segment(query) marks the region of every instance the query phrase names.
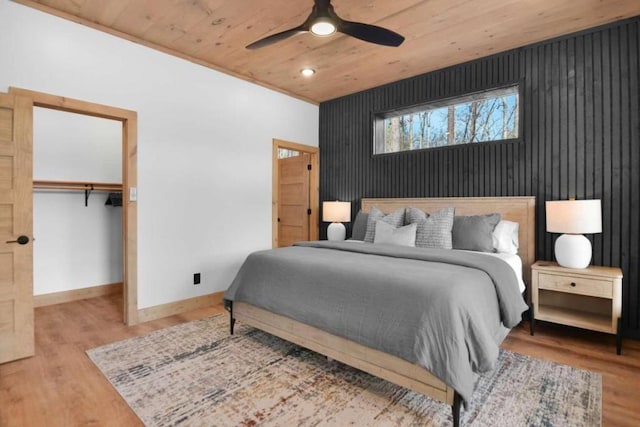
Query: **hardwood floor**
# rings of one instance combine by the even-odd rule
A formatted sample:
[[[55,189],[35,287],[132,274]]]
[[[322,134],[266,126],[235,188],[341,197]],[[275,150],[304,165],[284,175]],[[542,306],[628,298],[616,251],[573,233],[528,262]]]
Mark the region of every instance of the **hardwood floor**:
[[[35,329],[36,353],[34,357],[0,365],[0,426],[142,426],[141,422],[134,413],[85,354],[86,350],[113,342],[145,334],[159,329],[222,312],[222,306],[196,310],[130,327],[125,326],[122,322],[122,295],[110,295],[35,309]]]
[[[52,306],[36,308],[35,312],[36,340],[36,357],[0,365],[0,426],[139,426],[141,422],[88,358],[84,351],[108,343],[144,334],[173,325],[223,312],[222,306],[197,310],[131,327],[122,324],[122,298],[116,294]],[[625,339],[622,356],[615,355],[615,341],[612,336],[538,322],[534,338],[529,335],[527,322],[513,330],[502,346],[506,349],[602,373],[603,377],[603,426],[640,426],[640,342]]]
[[[623,343],[622,355],[616,355],[615,336],[594,332],[537,321],[534,336],[530,336],[528,322],[524,322],[512,330],[501,347],[512,351],[569,365],[587,370],[601,373],[603,386],[602,413],[603,426],[620,427],[640,426],[640,341],[625,339]]]

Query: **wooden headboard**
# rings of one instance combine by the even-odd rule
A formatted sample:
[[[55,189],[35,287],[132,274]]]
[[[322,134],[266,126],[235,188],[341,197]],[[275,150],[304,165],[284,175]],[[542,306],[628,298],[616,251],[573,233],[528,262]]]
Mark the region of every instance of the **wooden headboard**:
[[[401,207],[416,207],[429,213],[442,208],[454,206],[456,215],[477,215],[495,213],[500,213],[503,219],[519,223],[519,254],[523,263],[523,277],[528,289],[531,283],[531,266],[535,261],[535,196],[516,196],[514,197],[479,197],[455,198],[363,198],[361,202],[361,209],[368,213],[373,205],[385,213],[390,213]]]

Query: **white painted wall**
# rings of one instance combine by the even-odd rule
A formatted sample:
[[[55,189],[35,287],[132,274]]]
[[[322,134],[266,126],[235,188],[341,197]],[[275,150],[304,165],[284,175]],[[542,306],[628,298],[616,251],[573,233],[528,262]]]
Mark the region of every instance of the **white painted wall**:
[[[66,180],[108,182],[119,183],[122,179],[122,123],[118,121],[36,107],[34,111],[33,146],[33,175],[35,179],[50,180]]]
[[[36,190],[34,194],[34,237],[34,295],[38,295],[83,288],[122,281],[122,208],[104,206],[108,193],[94,191],[89,197],[88,206],[85,207],[84,192]],[[40,108],[34,108],[33,154],[34,179],[106,182],[121,183],[122,167],[122,122]]]
[[[59,18],[5,0],[0,2],[0,90],[5,91],[10,85],[138,111],[139,120],[138,145],[138,306],[143,308],[227,289],[244,258],[252,251],[271,247],[271,151],[272,137],[318,146],[318,107],[267,89]],[[193,272],[202,272],[202,285],[192,286]]]

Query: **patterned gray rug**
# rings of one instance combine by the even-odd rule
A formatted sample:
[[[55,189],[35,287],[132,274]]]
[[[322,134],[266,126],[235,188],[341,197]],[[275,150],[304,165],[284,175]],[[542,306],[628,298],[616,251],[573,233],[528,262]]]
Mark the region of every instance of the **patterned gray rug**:
[[[88,351],[89,356],[144,423],[149,426],[306,426],[329,425],[398,426],[443,426],[452,424],[450,407],[319,355],[239,323],[234,336],[228,336],[228,316],[221,315],[157,331],[148,335],[118,342]],[[601,375],[502,350],[496,369],[478,379],[471,404],[462,414],[462,426],[599,426],[601,422]]]

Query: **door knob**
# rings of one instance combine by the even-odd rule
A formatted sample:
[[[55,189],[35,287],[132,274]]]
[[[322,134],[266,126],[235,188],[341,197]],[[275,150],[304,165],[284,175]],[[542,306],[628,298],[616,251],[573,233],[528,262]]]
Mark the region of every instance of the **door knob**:
[[[17,244],[23,245],[27,244],[29,241],[30,240],[28,236],[22,235],[15,240],[11,241],[6,241],[6,243],[19,243]]]

